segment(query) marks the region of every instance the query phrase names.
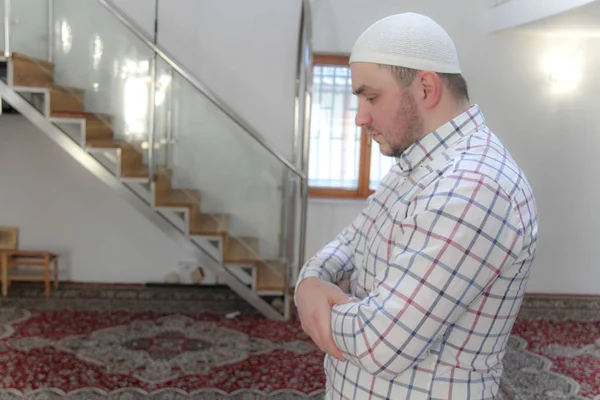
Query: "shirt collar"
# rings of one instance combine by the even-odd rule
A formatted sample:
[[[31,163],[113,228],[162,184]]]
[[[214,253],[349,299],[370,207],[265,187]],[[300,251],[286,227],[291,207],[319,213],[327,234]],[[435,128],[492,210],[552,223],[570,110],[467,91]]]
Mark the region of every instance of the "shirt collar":
[[[403,172],[410,172],[416,167],[423,163],[431,161],[438,155],[445,151],[463,137],[481,129],[485,124],[484,116],[477,105],[472,105],[469,109],[422,138],[409,147],[400,157],[398,164],[400,168]]]

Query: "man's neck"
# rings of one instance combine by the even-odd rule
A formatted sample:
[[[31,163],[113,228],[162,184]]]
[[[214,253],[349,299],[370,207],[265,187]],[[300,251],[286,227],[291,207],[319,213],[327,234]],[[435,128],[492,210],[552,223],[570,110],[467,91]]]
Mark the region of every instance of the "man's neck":
[[[430,133],[444,125],[457,117],[469,109],[470,105],[468,101],[462,101],[460,102],[453,102],[436,110],[430,117],[426,119],[426,123],[424,127],[424,133],[426,134]]]

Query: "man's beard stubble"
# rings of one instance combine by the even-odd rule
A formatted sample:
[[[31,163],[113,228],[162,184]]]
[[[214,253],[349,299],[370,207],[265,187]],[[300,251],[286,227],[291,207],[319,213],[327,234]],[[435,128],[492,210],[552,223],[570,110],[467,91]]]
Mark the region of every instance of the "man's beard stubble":
[[[385,138],[390,147],[390,151],[382,154],[391,157],[399,158],[407,149],[422,137],[424,129],[424,121],[418,110],[413,96],[407,93],[404,98],[400,106],[396,115],[397,125],[396,131],[389,137]],[[382,132],[370,126],[366,128],[368,132]]]

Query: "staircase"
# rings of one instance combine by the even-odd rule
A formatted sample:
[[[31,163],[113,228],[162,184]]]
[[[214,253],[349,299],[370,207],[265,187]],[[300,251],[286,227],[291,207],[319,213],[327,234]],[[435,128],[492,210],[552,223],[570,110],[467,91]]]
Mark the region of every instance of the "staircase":
[[[109,22],[128,32],[127,38],[139,47],[153,51],[151,80],[147,80],[149,113],[145,131],[136,135],[127,135],[128,123],[123,123],[124,115],[115,115],[88,109],[86,96],[95,97],[88,88],[71,87],[58,79],[57,68],[69,68],[64,59],[48,61],[36,54],[22,53],[5,38],[5,46],[9,51],[0,51],[0,83],[0,96],[23,115],[34,122],[83,165],[121,192],[171,236],[176,236],[196,251],[198,264],[213,270],[221,282],[227,284],[269,318],[285,319],[290,317],[290,296],[292,270],[301,260],[296,245],[298,238],[296,219],[305,220],[305,199],[300,198],[301,193],[306,197],[306,178],[299,168],[272,149],[264,139],[235,114],[221,105],[211,92],[206,93],[195,78],[148,40],[122,15],[105,1],[92,2],[98,25]],[[232,124],[237,125],[246,136],[244,140],[252,140],[259,158],[268,158],[272,164],[277,166],[271,175],[281,179],[273,189],[266,184],[265,198],[277,199],[261,206],[278,217],[268,221],[270,226],[252,229],[252,225],[264,209],[244,210],[211,211],[220,195],[215,192],[210,206],[203,206],[203,199],[213,194],[204,188],[181,186],[189,172],[174,160],[173,154],[183,154],[186,146],[185,136],[170,131],[175,125],[171,121],[175,112],[168,104],[160,108],[156,99],[160,85],[158,69],[168,70],[173,81],[216,105],[215,112],[222,112],[227,117],[222,129]],[[184,91],[170,90],[169,97],[183,96]],[[178,115],[184,122],[194,116]],[[271,210],[270,206],[279,206],[281,210]],[[306,42],[306,34],[302,34],[302,43]],[[51,49],[50,54],[57,53],[57,49]],[[206,176],[210,176],[211,171],[204,171]]]

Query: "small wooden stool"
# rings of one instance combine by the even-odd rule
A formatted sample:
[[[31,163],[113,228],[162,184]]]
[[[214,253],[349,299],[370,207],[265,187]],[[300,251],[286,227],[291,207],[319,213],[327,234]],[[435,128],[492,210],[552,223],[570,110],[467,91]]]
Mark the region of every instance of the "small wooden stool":
[[[50,284],[51,264],[54,263],[54,285],[55,291],[58,287],[58,256],[53,253],[45,251],[6,250],[2,252],[2,260],[1,264],[2,274],[2,296],[6,297],[9,284],[12,281],[43,281],[45,285],[45,295],[47,298],[50,294]],[[18,266],[43,267],[43,271],[23,271],[15,273],[9,273],[10,268]]]

